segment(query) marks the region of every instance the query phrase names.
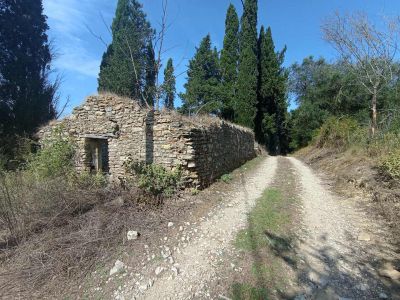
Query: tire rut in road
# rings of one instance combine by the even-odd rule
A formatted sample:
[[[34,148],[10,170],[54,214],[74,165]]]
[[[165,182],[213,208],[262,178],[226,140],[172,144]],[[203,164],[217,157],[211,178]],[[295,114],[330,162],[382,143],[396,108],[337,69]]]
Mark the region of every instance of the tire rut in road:
[[[381,243],[374,243],[370,235],[363,235],[363,230],[355,217],[356,213],[350,202],[329,191],[311,169],[295,158],[288,158],[295,168],[302,187],[300,195],[303,205],[303,226],[302,237],[297,250],[301,263],[297,272],[298,282],[304,293],[298,295],[298,299],[379,299],[384,299],[388,298],[399,299],[397,287],[392,283],[388,283],[382,280],[377,271],[384,261],[391,260],[396,257],[392,246]],[[375,222],[370,218],[363,223]]]
[[[134,295],[139,298],[148,299],[187,299],[192,297],[197,298],[209,298],[208,285],[214,281],[218,280],[218,271],[220,260],[224,258],[224,253],[231,250],[232,246],[231,243],[237,232],[246,225],[247,212],[252,208],[256,200],[267,186],[271,183],[274,177],[277,164],[277,159],[274,157],[269,157],[264,160],[251,176],[242,178],[242,184],[226,194],[223,198],[228,199],[226,207],[208,215],[207,219],[200,223],[196,229],[197,237],[191,240],[186,248],[181,249],[172,255],[174,262],[174,269],[177,273],[173,276],[166,273],[162,274],[157,278],[152,286],[144,294]]]

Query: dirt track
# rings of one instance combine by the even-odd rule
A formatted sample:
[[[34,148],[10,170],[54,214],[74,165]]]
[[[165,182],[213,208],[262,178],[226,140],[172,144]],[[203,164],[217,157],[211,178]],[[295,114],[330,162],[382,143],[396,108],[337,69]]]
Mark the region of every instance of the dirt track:
[[[234,238],[238,230],[246,226],[246,214],[253,206],[256,200],[273,179],[277,165],[277,158],[271,157],[263,160],[251,176],[247,178],[242,177],[241,185],[237,186],[223,196],[224,207],[218,209],[209,213],[207,217],[192,230],[196,232],[196,236],[188,243],[186,247],[176,249],[171,256],[175,262],[172,268],[177,274],[173,275],[169,272],[165,272],[155,281],[153,286],[144,293],[143,299],[163,299],[168,298],[172,299],[205,298],[209,297],[207,286],[215,280],[218,272],[218,260],[224,256],[224,252],[231,251],[232,246],[231,242]]]
[[[384,264],[396,259],[396,249],[386,241],[383,233],[378,224],[362,211],[355,208],[354,203],[358,199],[348,199],[340,197],[327,189],[322,180],[308,167],[293,157],[289,159],[296,169],[302,188],[300,195],[303,206],[303,230],[299,243],[298,253],[302,260],[302,264],[297,272],[299,281],[305,297],[311,296],[317,299],[338,299],[342,298],[357,299],[376,299],[390,297],[397,299],[395,283],[383,279],[378,273],[385,269]]]
[[[295,158],[284,158],[270,157],[264,159],[250,174],[242,175],[239,184],[230,186],[222,195],[221,204],[208,212],[189,228],[180,230],[178,234],[181,242],[175,246],[165,245],[161,247],[161,253],[165,261],[152,265],[156,274],[148,279],[148,284],[143,286],[133,282],[124,282],[128,289],[116,293],[116,299],[130,299],[134,297],[142,299],[226,299],[230,291],[223,294],[213,294],[213,286],[218,285],[221,279],[219,274],[227,271],[220,268],[226,268],[226,260],[236,255],[236,250],[232,243],[238,231],[246,226],[247,215],[263,192],[273,182],[277,168],[289,165],[298,187],[296,193],[301,207],[299,211],[302,220],[295,232],[299,239],[293,244],[292,254],[298,258],[299,262],[296,266],[288,266],[291,270],[290,278],[294,299],[399,299],[398,280],[382,276],[399,258],[395,248],[386,240],[385,235],[378,222],[373,221],[362,211],[355,208],[354,202],[361,199],[346,199],[335,194],[311,169]],[[275,295],[271,298],[281,298]]]

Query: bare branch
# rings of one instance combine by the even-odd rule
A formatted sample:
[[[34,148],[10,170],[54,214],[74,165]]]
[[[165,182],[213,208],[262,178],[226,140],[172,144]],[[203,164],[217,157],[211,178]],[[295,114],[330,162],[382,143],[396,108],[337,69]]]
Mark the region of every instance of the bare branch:
[[[66,108],[69,106],[70,102],[70,97],[68,94],[67,98],[62,107],[59,111],[57,111],[56,119],[59,119],[63,114]]]
[[[159,75],[161,67],[161,63],[163,50],[163,46],[166,32],[167,28],[167,12],[168,0],[162,0],[162,12],[161,27],[159,35],[159,44],[157,58],[155,67],[156,79],[156,109],[159,110],[159,100],[162,93],[162,86],[160,86],[159,81]]]
[[[133,52],[128,39],[126,35],[125,34],[123,35],[127,46],[129,50],[129,54],[130,58],[133,68],[135,76],[137,86],[140,93],[142,99],[148,108],[152,108],[151,107],[148,103],[146,98],[144,95],[142,90],[140,86],[140,82],[137,71],[134,58],[133,56]]]
[[[371,117],[372,115],[371,131],[374,135],[376,125],[377,103],[377,94],[388,84],[393,80],[393,74],[394,59],[398,50],[399,17],[395,20],[384,20],[384,29],[380,30],[370,22],[365,14],[360,13],[352,15],[341,15],[335,12],[335,15],[323,23],[322,28],[324,39],[334,47],[337,51],[342,60],[348,65],[366,91],[371,94]]]
[[[108,45],[100,35],[96,35],[90,27],[86,24],[85,25],[86,29],[88,30],[91,35],[97,39],[98,39],[107,49]]]

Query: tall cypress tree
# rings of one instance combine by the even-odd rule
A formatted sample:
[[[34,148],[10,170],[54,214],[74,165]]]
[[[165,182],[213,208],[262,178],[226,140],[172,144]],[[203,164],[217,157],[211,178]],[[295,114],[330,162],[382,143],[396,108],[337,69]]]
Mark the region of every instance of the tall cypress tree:
[[[167,63],[166,67],[164,71],[164,81],[163,85],[164,99],[164,106],[169,109],[173,109],[174,107],[174,102],[176,90],[175,83],[176,85],[176,79],[174,74],[174,70],[173,63],[172,59],[170,58]]]
[[[48,76],[50,70],[51,56],[47,33],[48,27],[46,18],[43,14],[42,1],[22,1],[0,0],[0,133],[3,138],[5,134],[32,134],[38,126],[55,117],[56,113],[55,102],[56,84],[49,83]]]
[[[145,105],[154,106],[155,99],[156,93],[156,69],[155,54],[152,42],[150,41],[149,40],[146,51],[145,74],[146,72],[145,78],[145,82],[144,95],[143,95],[145,99],[141,99],[142,105]]]
[[[211,49],[211,40],[210,35],[207,35],[201,42],[199,47],[196,50],[194,58],[189,61],[187,83],[183,86],[186,88],[186,92],[180,95],[183,101],[182,112],[190,114],[199,112],[219,113],[221,105],[220,98],[220,76],[218,52],[217,52],[216,48]]]
[[[282,65],[286,49],[280,52],[276,53],[271,31],[269,27],[265,33],[263,26],[260,32],[258,44],[259,61],[258,66],[259,75],[258,79],[257,98],[257,112],[255,120],[255,129],[256,137],[260,143],[266,144],[271,154],[285,154],[287,151],[287,102],[286,96],[287,74]]]
[[[239,36],[239,46],[240,50],[238,71],[237,90],[237,95],[234,108],[235,112],[235,121],[240,124],[252,128],[254,127],[254,119],[256,114],[257,94],[257,78],[258,74],[257,59],[257,8],[258,10],[257,0],[245,0],[244,5],[244,11],[241,20],[241,30]]]
[[[98,80],[98,90],[112,92],[121,95],[143,100],[144,91],[146,83],[146,66],[148,51],[148,46],[152,38],[154,33],[146,19],[146,15],[142,10],[142,5],[136,0],[119,0],[117,5],[116,14],[112,24],[112,42],[103,56],[100,68],[100,72]]]
[[[272,69],[275,62],[275,54],[273,49],[271,43],[267,43],[266,39],[264,26],[262,26],[260,32],[258,42],[258,76],[257,99],[257,111],[255,121],[255,135],[259,143],[264,144],[270,144],[272,138],[275,133],[275,118],[263,119],[274,113],[274,98],[272,90],[274,84],[273,81],[273,73]]]
[[[235,8],[231,3],[227,11],[225,23],[225,33],[223,47],[220,60],[221,72],[221,94],[223,105],[221,114],[223,118],[233,121],[234,119],[234,106],[236,94],[237,69],[239,54],[239,45],[238,41],[239,25],[239,19]]]

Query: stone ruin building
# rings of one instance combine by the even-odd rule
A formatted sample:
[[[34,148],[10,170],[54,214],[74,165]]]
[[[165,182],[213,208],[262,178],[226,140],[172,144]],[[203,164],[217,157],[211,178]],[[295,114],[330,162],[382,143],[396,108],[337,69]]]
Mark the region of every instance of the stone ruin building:
[[[40,129],[38,135],[41,140],[49,137],[55,128],[59,128],[65,136],[71,137],[77,145],[77,155],[75,164],[78,171],[101,172],[109,174],[111,179],[117,180],[126,177],[126,173],[124,163],[129,159],[151,163],[159,164],[169,169],[181,166],[186,185],[200,188],[208,185],[222,175],[231,171],[256,156],[254,135],[251,130],[226,122],[214,117],[190,117],[183,116],[173,111],[156,111],[140,107],[136,101],[109,94],[103,94],[88,97],[84,104],[74,109],[71,115],[59,121],[54,121]]]

